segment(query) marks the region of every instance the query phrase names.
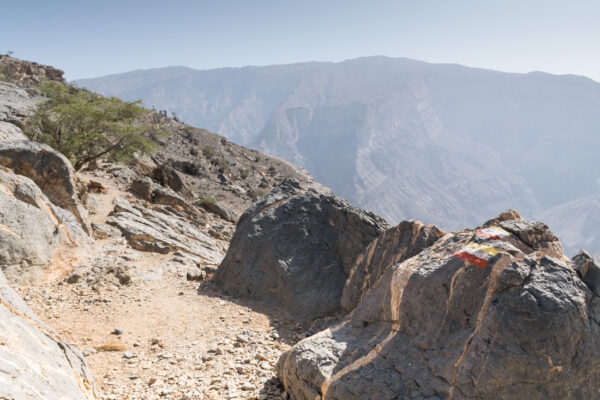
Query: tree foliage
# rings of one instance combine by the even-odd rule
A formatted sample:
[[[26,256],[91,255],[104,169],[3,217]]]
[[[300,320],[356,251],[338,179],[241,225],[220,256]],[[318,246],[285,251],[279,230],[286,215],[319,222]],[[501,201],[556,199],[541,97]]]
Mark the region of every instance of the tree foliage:
[[[158,133],[148,124],[142,122],[149,111],[139,107],[140,101],[132,102],[124,102],[114,97],[106,98],[90,92],[56,82],[48,82],[39,89],[47,96],[47,100],[39,107],[26,128],[26,132],[29,137],[49,145],[69,158],[77,171],[89,162],[102,157],[114,161],[128,161],[137,153],[144,154],[153,150],[158,144],[150,138]]]

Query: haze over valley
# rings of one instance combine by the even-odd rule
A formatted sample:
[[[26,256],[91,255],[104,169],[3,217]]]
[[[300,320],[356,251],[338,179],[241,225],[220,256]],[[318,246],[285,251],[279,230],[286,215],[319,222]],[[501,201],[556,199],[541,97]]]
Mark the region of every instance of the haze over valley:
[[[337,63],[317,62],[273,66],[198,70],[182,67],[139,70],[92,79],[80,80],[76,84],[105,95],[128,100],[142,99],[145,106],[172,111],[184,122],[222,134],[232,141],[284,159],[306,168],[315,178],[355,205],[374,211],[394,223],[404,219],[417,219],[449,230],[476,225],[506,208],[516,208],[526,217],[544,220],[557,234],[570,255],[583,248],[600,253],[600,238],[595,229],[600,218],[600,168],[596,160],[600,150],[600,84],[586,77],[535,72],[525,74],[507,73],[452,64],[434,64],[402,58],[366,57]]]

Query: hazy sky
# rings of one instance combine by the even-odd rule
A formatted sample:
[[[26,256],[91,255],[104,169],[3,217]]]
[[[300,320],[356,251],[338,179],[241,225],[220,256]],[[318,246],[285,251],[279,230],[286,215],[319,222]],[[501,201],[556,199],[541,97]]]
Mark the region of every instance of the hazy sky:
[[[142,68],[182,65],[202,69],[230,66],[261,65],[307,61],[336,61],[368,55],[402,56],[432,62],[451,62],[506,71],[527,72],[534,70],[585,75],[600,82],[600,1],[562,0],[457,0],[439,1],[417,0],[406,1],[310,0],[244,0],[180,1],[129,0],[71,1],[51,0],[1,0],[0,27],[0,54],[12,49],[16,56],[65,69],[67,79],[92,77]]]

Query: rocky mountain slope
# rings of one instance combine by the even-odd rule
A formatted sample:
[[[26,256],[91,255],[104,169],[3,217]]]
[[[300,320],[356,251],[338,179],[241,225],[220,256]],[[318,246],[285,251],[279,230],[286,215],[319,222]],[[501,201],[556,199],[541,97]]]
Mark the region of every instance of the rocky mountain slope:
[[[488,216],[510,207],[517,207],[525,216],[543,218],[549,213],[558,216],[547,221],[565,242],[567,253],[573,254],[582,247],[600,252],[600,239],[579,223],[579,205],[584,199],[598,195],[597,181],[600,175],[594,159],[600,150],[599,129],[600,84],[579,76],[557,76],[543,73],[513,74],[453,65],[431,64],[405,59],[372,57],[336,63],[314,63],[261,67],[231,68],[201,71],[178,67],[136,71],[99,78],[79,81],[78,84],[104,94],[129,99],[142,98],[146,105],[175,112],[183,121],[221,133],[231,140],[284,158],[306,168],[317,179],[354,204],[376,212],[393,222],[408,218],[416,218],[448,230],[474,225]]]
[[[76,173],[67,159],[49,147],[29,140],[21,131],[43,97],[35,86],[50,78],[62,82],[62,75],[53,68],[2,56],[0,66],[7,81],[0,83],[0,293],[0,358],[4,361],[0,373],[0,397],[13,400],[25,398],[94,398],[116,399],[246,398],[250,397],[281,398],[282,392],[272,370],[279,354],[305,330],[276,312],[257,313],[246,304],[234,302],[206,280],[214,274],[225,253],[240,212],[287,178],[326,192],[305,171],[288,163],[236,145],[215,134],[188,126],[158,113],[148,117],[166,133],[160,151],[122,166],[101,160]],[[76,348],[84,349],[85,359]]]
[[[584,251],[569,261],[560,242],[544,223],[525,220],[512,209],[478,227],[446,233],[434,226],[408,219],[391,228],[380,216],[352,206],[312,180],[304,171],[283,161],[238,146],[217,135],[187,126],[158,112],[147,117],[167,132],[162,149],[148,157],[137,157],[126,166],[99,159],[76,173],[68,160],[49,147],[26,139],[20,129],[42,99],[32,82],[43,81],[42,68],[20,68],[34,76],[3,84],[0,146],[0,398],[140,400],[269,399],[523,399],[567,399],[594,398],[600,390],[598,375],[600,333],[597,301],[600,294],[600,263]]]

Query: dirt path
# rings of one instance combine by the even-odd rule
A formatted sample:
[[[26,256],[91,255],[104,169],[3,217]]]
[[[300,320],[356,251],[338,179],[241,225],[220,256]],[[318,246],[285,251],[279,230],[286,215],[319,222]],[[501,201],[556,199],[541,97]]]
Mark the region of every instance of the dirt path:
[[[220,296],[217,290],[208,283],[198,285],[172,273],[152,282],[138,281],[126,287],[108,288],[100,293],[79,291],[67,284],[49,287],[32,287],[22,293],[31,308],[66,340],[84,351],[100,392],[108,399],[228,399],[279,398],[281,393],[274,375],[273,368],[281,352],[290,346],[279,340],[278,325],[285,337],[294,336],[295,325],[264,314]],[[116,327],[124,332],[119,335],[112,334]]]
[[[305,336],[301,328],[270,311],[266,313],[256,304],[239,302],[222,295],[210,282],[187,281],[185,273],[172,266],[171,256],[133,250],[121,236],[97,240],[86,249],[89,263],[99,260],[127,260],[125,268],[132,277],[132,281],[122,285],[113,275],[102,276],[103,272],[93,275],[94,282],[86,285],[84,277],[79,284],[66,283],[67,275],[39,285],[21,288],[19,292],[36,314],[68,342],[83,351],[91,368],[99,392],[104,399],[274,399],[285,398],[274,374],[274,366],[280,355],[289,345]],[[108,176],[98,173],[80,176],[83,180],[92,179],[104,185],[104,192],[92,194],[95,213],[90,215],[91,222],[104,223],[114,207],[114,199],[118,196],[132,198],[126,187]],[[66,270],[66,266],[55,266],[48,270]],[[98,270],[108,270],[105,265]],[[115,335],[115,329],[123,331]]]

